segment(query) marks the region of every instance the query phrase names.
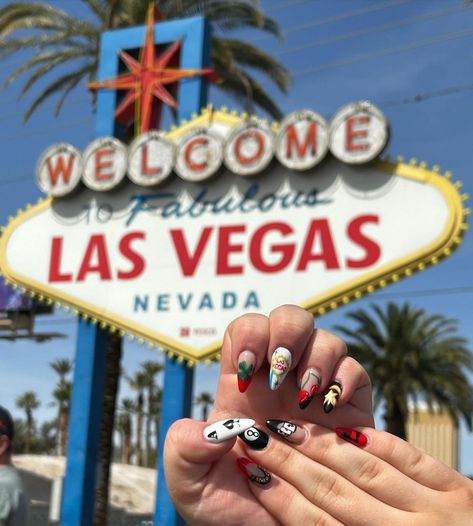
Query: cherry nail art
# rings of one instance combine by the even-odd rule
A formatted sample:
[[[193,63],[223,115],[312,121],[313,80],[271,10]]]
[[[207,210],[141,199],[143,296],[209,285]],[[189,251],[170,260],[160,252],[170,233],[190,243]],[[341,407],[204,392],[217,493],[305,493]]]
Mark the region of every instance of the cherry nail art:
[[[250,384],[254,373],[255,372],[256,358],[253,352],[249,351],[244,351],[239,355],[238,362],[238,388],[241,393],[245,392]]]
[[[335,429],[335,431],[338,437],[348,442],[353,444],[358,447],[364,447],[367,443],[367,436],[362,433],[361,432],[351,428],[345,428],[339,427]]]
[[[320,377],[317,371],[312,368],[307,369],[302,378],[301,385],[299,393],[299,407],[304,410],[310,403],[314,397],[318,390],[321,382]]]
[[[257,483],[261,485],[267,485],[271,480],[271,474],[262,467],[257,464],[249,459],[245,457],[241,457],[237,459],[237,464],[239,468],[245,476],[247,478],[253,482]]]

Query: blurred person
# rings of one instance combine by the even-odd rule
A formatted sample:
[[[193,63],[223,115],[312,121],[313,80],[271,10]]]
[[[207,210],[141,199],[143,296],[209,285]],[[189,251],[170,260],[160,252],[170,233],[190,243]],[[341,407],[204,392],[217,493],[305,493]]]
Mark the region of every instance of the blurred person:
[[[10,412],[0,405],[0,526],[26,526],[28,515],[28,499],[25,493],[22,481],[18,472],[12,464],[11,459],[11,455],[12,443],[14,435],[14,425]]]

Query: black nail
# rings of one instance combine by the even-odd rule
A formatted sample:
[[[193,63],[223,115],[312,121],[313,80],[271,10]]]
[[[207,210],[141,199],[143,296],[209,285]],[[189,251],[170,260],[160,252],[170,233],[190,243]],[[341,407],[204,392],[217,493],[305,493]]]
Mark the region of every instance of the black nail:
[[[323,407],[325,413],[330,413],[336,405],[340,396],[342,392],[342,386],[338,382],[334,382],[329,388],[324,398],[324,402]]]
[[[269,435],[262,430],[255,427],[252,427],[241,433],[238,436],[250,447],[257,450],[264,449],[268,445],[269,441]]]

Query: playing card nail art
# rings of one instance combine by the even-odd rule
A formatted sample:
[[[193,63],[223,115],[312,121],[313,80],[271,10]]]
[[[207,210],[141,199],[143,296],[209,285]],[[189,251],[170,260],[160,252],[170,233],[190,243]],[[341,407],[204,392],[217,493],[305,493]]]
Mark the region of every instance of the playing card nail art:
[[[270,430],[276,433],[287,441],[298,444],[302,443],[305,437],[305,432],[303,428],[291,422],[283,420],[272,419],[266,421],[266,424]]]
[[[244,457],[239,457],[237,461],[238,466],[244,475],[250,480],[261,485],[267,485],[271,480],[271,474],[262,467],[249,459]]]
[[[239,355],[238,362],[238,387],[240,392],[242,393],[246,391],[252,379],[254,372],[255,372],[256,358],[254,353],[250,351],[244,351]]]
[[[323,410],[327,413],[331,412],[336,405],[342,392],[342,386],[337,382],[333,382],[324,397]]]
[[[283,347],[278,347],[273,353],[271,360],[269,380],[270,390],[277,390],[280,386],[287,375],[290,369],[292,362],[292,357],[291,352],[287,349]]]
[[[255,423],[254,419],[242,418],[237,418],[233,419],[228,419],[219,421],[207,426],[204,430],[204,436],[207,441],[214,443],[219,443],[234,437],[252,427]]]
[[[304,374],[301,381],[301,385],[299,393],[299,407],[304,410],[310,403],[314,397],[318,390],[321,382],[320,374],[313,368],[308,368]]]
[[[238,435],[249,447],[259,450],[263,449],[267,446],[269,441],[269,435],[262,430],[255,427],[251,427]]]
[[[353,444],[358,447],[364,447],[367,443],[367,436],[359,431],[351,428],[343,428],[339,427],[335,429],[337,436],[348,442]]]

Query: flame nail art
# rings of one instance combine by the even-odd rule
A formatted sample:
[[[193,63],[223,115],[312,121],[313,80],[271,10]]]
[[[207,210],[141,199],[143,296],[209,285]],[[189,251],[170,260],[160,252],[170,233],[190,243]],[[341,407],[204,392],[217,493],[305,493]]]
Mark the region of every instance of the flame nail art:
[[[271,360],[269,380],[270,390],[277,390],[280,386],[287,375],[290,369],[292,362],[292,357],[291,352],[287,349],[283,347],[278,347],[273,353]]]
[[[334,382],[329,388],[327,392],[324,397],[324,405],[323,403],[324,412],[327,413],[331,412],[336,405],[340,396],[342,393],[342,386],[338,382]]]
[[[339,427],[335,429],[337,436],[346,441],[353,444],[358,447],[364,447],[367,443],[368,440],[366,435],[354,429],[350,428],[343,428]]]
[[[304,410],[310,403],[314,397],[318,390],[321,382],[320,376],[316,370],[312,368],[308,368],[305,372],[301,382],[301,385],[299,393],[299,407]]]
[[[244,351],[239,355],[238,362],[238,388],[241,393],[244,393],[247,389],[252,379],[253,375],[255,371],[256,358],[253,352],[249,351]]]
[[[238,466],[244,475],[250,480],[261,485],[267,485],[271,480],[271,474],[262,467],[249,459],[245,457],[239,457],[237,461]]]

